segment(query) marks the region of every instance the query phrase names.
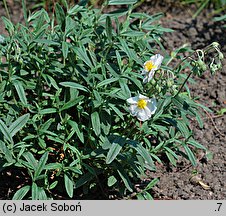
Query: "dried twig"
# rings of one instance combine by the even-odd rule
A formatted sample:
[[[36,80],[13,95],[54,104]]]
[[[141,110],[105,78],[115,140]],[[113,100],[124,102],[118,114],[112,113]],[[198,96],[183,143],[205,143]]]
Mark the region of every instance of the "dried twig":
[[[217,127],[214,121],[213,122],[213,118],[204,108],[204,111],[207,115],[211,121],[216,130],[221,136],[225,137],[225,134],[221,133],[221,132]],[[217,117],[219,117],[218,115]],[[215,117],[216,119],[216,116]]]

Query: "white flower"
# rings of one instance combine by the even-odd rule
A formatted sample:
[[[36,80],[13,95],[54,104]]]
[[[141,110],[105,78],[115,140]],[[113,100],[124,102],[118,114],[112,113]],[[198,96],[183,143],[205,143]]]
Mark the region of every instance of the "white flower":
[[[164,57],[162,55],[158,54],[157,54],[153,56],[149,60],[144,63],[144,70],[142,71],[142,75],[144,75],[144,77],[143,82],[146,83],[150,81],[154,75],[155,71],[159,69],[163,60]]]
[[[1,34],[0,36],[0,44],[3,43],[4,43],[5,39]]]
[[[144,96],[141,94],[137,95],[139,96],[132,97],[128,99],[127,100],[127,101],[130,105],[129,109],[131,113],[132,116],[136,116],[138,120],[143,121],[148,120],[155,112],[157,108],[156,104],[156,100],[155,98],[149,99],[148,97]]]

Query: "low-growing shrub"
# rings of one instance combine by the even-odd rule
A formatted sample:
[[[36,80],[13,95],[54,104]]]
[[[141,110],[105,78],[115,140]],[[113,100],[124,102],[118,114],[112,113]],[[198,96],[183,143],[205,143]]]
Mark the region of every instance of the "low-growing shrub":
[[[76,5],[70,9],[66,3],[62,7],[58,2],[55,6],[55,13],[51,18],[44,9],[28,15],[25,9],[25,25],[19,23],[14,26],[8,18],[2,17],[9,35],[0,37],[0,150],[1,170],[9,166],[25,169],[30,177],[30,184],[25,183],[14,195],[12,199],[48,199],[53,198],[53,193],[63,193],[76,200],[75,191],[83,187],[83,193],[87,194],[93,188],[99,188],[104,195],[106,188],[117,191],[122,196],[126,196],[135,191],[134,183],[145,178],[147,170],[156,171],[156,163],[161,163],[165,156],[172,165],[176,167],[178,157],[183,156],[196,165],[195,151],[202,148],[206,152],[206,148],[194,140],[190,125],[191,119],[196,118],[201,128],[202,122],[199,108],[206,108],[192,99],[186,82],[190,80],[191,74],[201,75],[209,66],[211,72],[215,72],[220,66],[219,54],[222,59],[217,42],[202,50],[192,51],[185,47],[178,48],[169,55],[162,49],[160,53],[162,33],[172,30],[161,27],[156,21],[160,18],[161,14],[150,15],[143,13],[132,12],[134,0],[123,1],[129,5],[122,9],[109,13],[102,13],[108,5],[123,3],[116,0],[111,0],[100,9],[89,8],[84,5]],[[150,189],[158,182],[154,178],[142,190],[136,193],[137,199],[151,199]],[[186,67],[191,69],[189,74],[181,73]],[[173,69],[170,65],[176,59],[178,63]],[[179,54],[185,51],[189,53],[188,57]],[[210,58],[207,54],[211,51],[216,53]]]

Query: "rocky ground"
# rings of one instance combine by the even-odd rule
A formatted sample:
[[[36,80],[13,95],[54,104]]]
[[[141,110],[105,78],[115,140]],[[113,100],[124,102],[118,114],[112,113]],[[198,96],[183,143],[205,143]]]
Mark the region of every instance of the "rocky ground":
[[[222,114],[219,112],[222,108],[226,108],[226,62],[225,60],[223,70],[214,76],[211,76],[210,73],[205,73],[203,77],[199,78],[193,78],[197,81],[195,85],[190,85],[192,95],[198,98],[198,101],[213,110],[213,113],[204,113],[204,125],[203,129],[198,128],[195,122],[193,126],[196,139],[202,144],[207,147],[213,156],[212,160],[207,160],[205,156],[201,152],[200,154],[197,167],[192,167],[186,160],[179,160],[177,168],[166,165],[159,166],[157,172],[150,173],[150,177],[158,177],[161,181],[152,189],[152,194],[155,199],[215,199],[219,200],[226,199],[226,113]],[[220,42],[224,54],[226,57],[226,29],[222,29],[222,23],[214,23],[209,15],[210,10],[206,10],[195,19],[192,18],[193,9],[185,7],[175,4],[175,1],[163,0],[165,1],[147,1],[147,2],[138,7],[137,10],[146,12],[151,14],[159,12],[164,12],[165,16],[161,21],[162,26],[176,30],[172,33],[167,33],[164,38],[164,46],[169,52],[178,47],[186,43],[190,44],[193,49],[202,48],[214,41]],[[26,181],[26,173],[8,171],[0,174],[0,199],[6,199],[10,197],[11,192],[11,188],[18,186],[20,182]],[[23,17],[21,14],[21,6],[17,4],[13,4],[13,1],[10,1],[10,12],[14,22],[22,21]],[[5,15],[5,11],[1,4],[0,11],[0,16]],[[4,33],[4,28],[0,20],[0,34]],[[191,178],[195,171],[196,175],[196,179],[191,180]]]

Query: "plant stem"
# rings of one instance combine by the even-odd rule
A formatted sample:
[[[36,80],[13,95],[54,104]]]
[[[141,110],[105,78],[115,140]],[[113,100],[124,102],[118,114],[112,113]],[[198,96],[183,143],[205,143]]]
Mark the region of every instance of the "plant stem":
[[[8,19],[11,21],[11,19],[8,8],[6,1],[7,0],[3,0],[4,5]]]
[[[177,95],[178,97],[178,95],[181,91],[186,83],[190,77],[192,73],[192,70],[184,81],[182,85],[181,85],[179,90],[178,91],[174,96],[174,99]]]

